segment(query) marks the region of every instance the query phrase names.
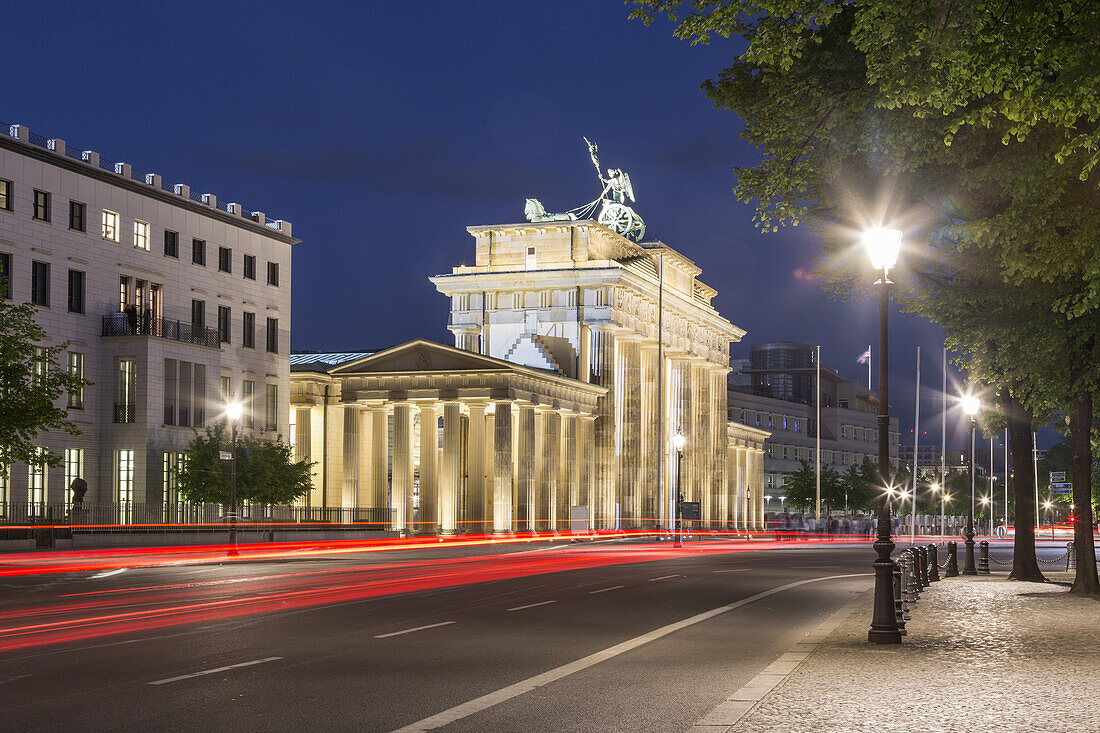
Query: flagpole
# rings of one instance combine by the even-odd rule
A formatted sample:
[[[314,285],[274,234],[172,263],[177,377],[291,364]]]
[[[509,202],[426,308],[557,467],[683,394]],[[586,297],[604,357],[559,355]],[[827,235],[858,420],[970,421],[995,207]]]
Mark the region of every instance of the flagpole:
[[[1007,536],[1008,520],[1008,493],[1009,471],[1009,458],[1008,435],[1007,427],[1005,428],[1004,435],[1004,455],[1005,459],[1004,466],[1004,514],[1005,536]]]
[[[995,513],[995,470],[994,459],[995,453],[994,438],[990,437],[990,478],[989,482],[990,498],[990,531],[991,537],[994,533],[993,528],[993,520]]]
[[[920,351],[921,347],[917,345],[916,378],[916,393],[915,406],[914,429],[913,482],[912,488],[911,507],[911,545],[915,545],[915,516],[917,492],[918,456],[919,430],[920,368]]]
[[[946,488],[946,423],[947,401],[947,350],[943,347],[942,354],[942,377],[943,383],[941,395],[941,465],[940,478],[941,500],[941,541],[945,541],[946,537],[945,524]]]
[[[871,364],[872,360],[871,351],[871,345],[869,344],[867,351],[868,357],[867,361],[868,373],[868,390],[871,391],[871,380],[872,368]]]
[[[1037,531],[1039,521],[1039,509],[1038,486],[1037,461],[1037,433],[1033,431],[1033,460],[1034,490],[1035,518],[1034,523]]]
[[[820,385],[821,372],[820,353],[820,344],[816,348],[816,387],[815,404],[816,408],[815,441],[816,448],[815,455],[815,478],[816,482],[815,493],[815,521],[820,522],[821,504],[821,466],[820,443],[821,398]]]

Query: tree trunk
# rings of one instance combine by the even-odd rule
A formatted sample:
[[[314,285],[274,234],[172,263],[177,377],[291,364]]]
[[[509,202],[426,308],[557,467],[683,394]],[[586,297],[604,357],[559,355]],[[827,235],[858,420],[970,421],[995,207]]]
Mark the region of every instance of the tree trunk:
[[[1100,595],[1100,580],[1097,573],[1095,549],[1093,535],[1093,519],[1091,487],[1091,466],[1092,456],[1091,435],[1093,400],[1091,391],[1082,390],[1082,394],[1075,399],[1071,407],[1070,426],[1072,453],[1073,498],[1075,519],[1074,526],[1074,544],[1077,556],[1077,569],[1071,592],[1083,595]]]
[[[1014,541],[1013,564],[1009,579],[1023,581],[1042,582],[1046,580],[1038,566],[1035,545],[1035,510],[1033,500],[1034,467],[1032,459],[1032,429],[1033,415],[1021,403],[1012,396],[1009,387],[1003,387],[1000,392],[1000,400],[1007,424],[1012,463],[1014,502]]]

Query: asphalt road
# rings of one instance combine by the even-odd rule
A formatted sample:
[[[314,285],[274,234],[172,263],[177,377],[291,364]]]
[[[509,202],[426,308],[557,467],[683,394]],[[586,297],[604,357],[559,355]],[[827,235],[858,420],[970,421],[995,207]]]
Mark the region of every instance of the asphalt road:
[[[745,543],[698,543],[674,552],[665,544],[625,543],[396,552],[380,557],[346,556],[70,573],[0,578],[0,693],[3,730],[393,731],[443,713],[447,731],[680,731],[688,728],[833,612],[871,587],[869,546],[793,546],[745,551]],[[808,581],[704,618],[694,617],[793,583]]]

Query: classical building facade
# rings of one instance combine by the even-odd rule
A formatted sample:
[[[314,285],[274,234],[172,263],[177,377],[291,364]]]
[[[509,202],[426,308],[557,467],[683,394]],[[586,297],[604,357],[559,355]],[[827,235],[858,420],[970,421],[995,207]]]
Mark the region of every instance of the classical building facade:
[[[127,507],[146,505],[160,508],[142,517],[151,519],[175,500],[175,470],[196,428],[217,419],[227,398],[245,401],[244,428],[272,437],[287,434],[291,281],[291,224],[190,189],[186,184],[167,184],[159,174],[137,172],[127,163],[110,161],[95,152],[33,133],[23,125],[0,125],[0,289],[5,299],[33,303],[51,344],[69,342],[61,365],[94,383],[67,400],[68,416],[83,431],[78,437],[53,432],[42,435],[42,444],[64,459],[63,468],[15,465],[0,470],[0,503],[36,516],[49,504],[64,504],[72,480],[80,475],[90,484],[86,502],[120,504],[122,521],[136,519]]]
[[[726,382],[729,346],[745,333],[722,317],[710,304],[716,292],[697,279],[701,269],[681,254],[660,242],[638,244],[593,221],[564,220],[469,229],[476,252],[473,264],[430,279],[450,300],[455,347],[417,341],[372,354],[294,354],[292,374],[292,424],[296,453],[318,464],[310,503],[356,511],[381,507],[391,510],[395,530],[432,532],[649,529],[668,525],[677,485],[688,502],[698,502],[706,528],[763,528],[763,453],[767,430],[727,421]],[[686,438],[679,474],[671,437],[678,432]]]

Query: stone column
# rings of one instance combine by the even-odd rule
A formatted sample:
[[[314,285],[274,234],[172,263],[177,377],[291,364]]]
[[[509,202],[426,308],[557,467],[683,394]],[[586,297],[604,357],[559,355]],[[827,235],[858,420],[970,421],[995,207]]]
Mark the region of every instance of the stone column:
[[[531,404],[519,403],[517,409],[516,431],[517,435],[515,463],[516,467],[516,484],[514,495],[517,525],[517,531],[525,531],[534,532],[536,528],[535,477],[535,409]]]
[[[749,530],[745,475],[746,459],[746,453],[743,447],[738,446],[735,448],[736,454],[736,494],[738,521],[738,528],[744,530]]]
[[[657,342],[643,342],[640,351],[641,413],[640,476],[640,515],[644,520],[642,526],[652,529],[658,525],[660,513],[658,490],[657,460],[658,442],[657,406],[659,398],[657,394]]]
[[[639,528],[640,513],[641,478],[643,474],[643,465],[641,461],[642,426],[641,421],[642,404],[641,359],[640,339],[635,336],[619,338],[616,356],[616,421],[618,425],[616,452],[618,459],[616,489],[623,529]]]
[[[750,452],[751,457],[750,462],[751,467],[750,482],[753,487],[753,500],[756,507],[757,529],[762,530],[767,529],[764,518],[764,512],[765,504],[764,495],[763,464],[762,451],[754,448]]]
[[[559,462],[558,467],[558,481],[556,491],[555,511],[556,521],[556,531],[565,532],[569,531],[570,508],[576,485],[576,454],[575,450],[576,440],[576,414],[568,411],[562,411],[559,416],[560,425],[558,447]]]
[[[413,488],[413,453],[412,448],[413,430],[410,403],[398,402],[393,404],[393,465],[391,495],[391,505],[393,513],[393,530],[401,532],[409,532],[411,518],[408,512],[409,503]]]
[[[460,530],[458,511],[461,490],[462,468],[462,417],[459,402],[449,401],[443,404],[443,446],[439,486],[439,534],[452,535]]]
[[[730,517],[726,477],[728,472],[727,454],[728,434],[727,389],[726,368],[711,366],[712,438],[711,447],[712,483],[715,500],[715,528],[722,531],[729,530]]]
[[[419,509],[415,531],[421,534],[432,534],[438,531],[439,512],[438,489],[438,416],[437,405],[431,402],[419,403],[420,414],[419,419],[420,442],[419,459]]]
[[[469,419],[467,435],[466,468],[466,499],[463,511],[465,523],[462,527],[463,533],[484,533],[489,529],[485,524],[488,515],[486,503],[486,478],[485,474],[486,440],[486,404],[482,402],[469,402],[468,407]]]
[[[694,468],[695,498],[701,504],[701,527],[712,527],[713,508],[712,485],[712,419],[710,389],[710,369],[706,363],[696,360],[692,364],[693,402],[692,408],[695,427],[695,439],[692,451]]]
[[[353,521],[352,510],[358,506],[358,501],[360,478],[360,465],[359,452],[361,444],[359,407],[355,405],[345,405],[343,412],[343,469],[341,506],[345,509],[343,521],[348,522]]]
[[[545,531],[548,526],[549,515],[547,510],[549,491],[549,466],[547,446],[547,408],[543,406],[536,406],[534,410],[534,437],[532,445],[533,453],[532,489],[530,506],[531,524],[532,531]]]
[[[594,450],[592,458],[593,490],[590,500],[592,509],[591,521],[593,529],[609,529],[614,527],[617,476],[616,435],[617,431],[615,406],[617,402],[615,371],[616,338],[613,330],[609,328],[594,327],[588,332],[591,342],[588,349],[590,382],[608,388],[608,393],[599,399],[594,426]]]
[[[370,440],[369,501],[368,506],[381,512],[391,507],[389,499],[389,434],[387,409],[380,406],[371,406],[367,411],[370,424]],[[388,518],[380,514],[371,521],[384,521]]]
[[[512,403],[505,401],[494,404],[493,457],[493,511],[492,520],[494,533],[512,534],[513,530],[512,522],[513,512],[513,494],[514,490],[513,479],[513,428]]]
[[[371,499],[372,487],[371,461],[372,449],[372,412],[370,408],[360,405],[357,411],[359,423],[358,430],[359,435],[358,456],[358,481],[356,501],[355,506],[361,510],[372,507]],[[360,511],[359,519],[373,520],[369,513]]]
[[[573,501],[574,505],[587,507],[589,522],[588,526],[589,532],[595,528],[594,519],[594,504],[596,472],[593,463],[593,458],[595,447],[595,423],[597,419],[595,415],[580,415],[576,423],[577,441],[577,460],[576,471],[577,495]]]
[[[545,528],[552,532],[558,531],[558,523],[561,517],[558,508],[558,496],[560,484],[561,462],[561,417],[557,410],[552,409],[543,411],[544,435],[544,445],[543,452],[544,468],[542,478],[545,494],[544,501],[540,499],[540,510],[545,518]]]

